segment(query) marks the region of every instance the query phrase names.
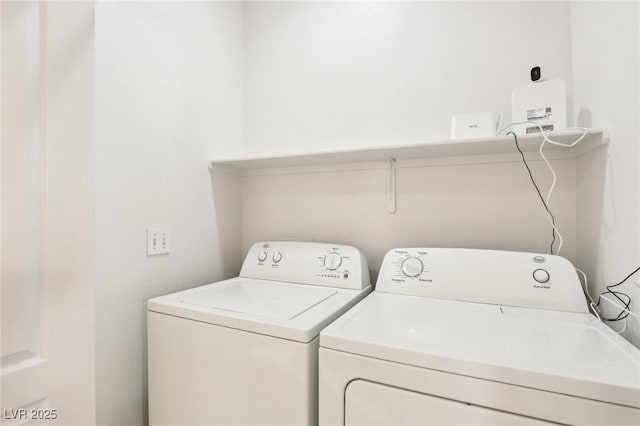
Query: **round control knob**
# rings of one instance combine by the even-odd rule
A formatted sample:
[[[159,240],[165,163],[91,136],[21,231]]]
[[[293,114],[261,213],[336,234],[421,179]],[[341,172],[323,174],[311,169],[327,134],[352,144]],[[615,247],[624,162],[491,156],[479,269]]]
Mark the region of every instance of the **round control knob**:
[[[422,262],[419,258],[415,257],[408,257],[402,262],[401,269],[404,275],[408,277],[416,277],[422,273],[424,266]]]
[[[265,261],[268,256],[267,252],[265,251],[261,251],[258,256],[258,260],[261,262]]]
[[[533,277],[537,282],[541,283],[545,283],[549,281],[550,277],[549,273],[546,270],[542,269],[537,269],[533,271]]]
[[[342,262],[342,258],[338,254],[334,253],[330,253],[325,257],[324,261],[324,265],[327,269],[331,270],[335,270],[340,266]]]
[[[281,252],[277,252],[273,255],[272,259],[274,263],[277,263],[281,261],[283,256]]]

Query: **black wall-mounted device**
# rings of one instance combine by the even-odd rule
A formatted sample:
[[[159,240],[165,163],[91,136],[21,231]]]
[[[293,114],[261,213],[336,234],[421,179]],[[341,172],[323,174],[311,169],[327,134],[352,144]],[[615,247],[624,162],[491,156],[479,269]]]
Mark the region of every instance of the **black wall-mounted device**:
[[[530,72],[531,81],[535,82],[541,79],[541,68],[538,66],[536,66],[532,68]]]

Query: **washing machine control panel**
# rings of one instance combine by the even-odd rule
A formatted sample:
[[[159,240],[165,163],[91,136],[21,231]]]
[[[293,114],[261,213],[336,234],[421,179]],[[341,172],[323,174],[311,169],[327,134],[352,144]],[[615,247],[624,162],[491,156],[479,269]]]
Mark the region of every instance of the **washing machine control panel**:
[[[345,288],[361,289],[370,286],[369,272],[366,258],[360,250],[350,246],[310,242],[289,242],[274,241],[256,243],[249,249],[239,276],[261,279]]]
[[[559,256],[520,252],[468,249],[428,248],[398,248],[389,251],[384,257],[376,285],[376,291],[491,304],[587,313],[588,309],[577,273],[569,261]]]

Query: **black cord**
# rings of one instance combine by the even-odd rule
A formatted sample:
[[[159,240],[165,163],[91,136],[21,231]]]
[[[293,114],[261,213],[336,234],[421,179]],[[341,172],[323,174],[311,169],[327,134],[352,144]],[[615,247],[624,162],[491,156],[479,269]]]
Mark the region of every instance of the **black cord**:
[[[627,281],[629,278],[639,271],[640,271],[640,266],[634,270],[634,271],[629,274],[621,281],[616,284],[608,286],[607,285],[607,289],[608,289],[619,286],[620,285]]]
[[[531,181],[536,190],[539,197],[547,213],[550,215],[553,226],[552,229],[552,240],[550,246],[550,254],[554,255],[553,254],[553,247],[556,240],[555,225],[555,219],[542,195],[540,190],[535,181],[530,168],[526,160],[523,152],[520,148],[518,142],[517,135],[511,131],[505,134],[509,135],[509,134],[513,135],[516,147],[520,154],[523,162],[528,172]]]
[[[610,285],[605,287],[606,291],[601,294],[598,299],[596,306],[600,305],[602,295],[609,294],[613,295],[617,299],[622,303],[624,307],[618,315],[614,318],[602,318],[603,320],[613,322],[621,320],[627,318],[629,315],[629,307],[631,303],[631,298],[628,294],[618,291],[610,290],[613,288],[621,285],[627,281],[628,279],[639,271],[640,271],[640,266],[630,273],[622,280],[616,284]],[[623,301],[623,297],[627,299]]]
[[[615,322],[620,320],[625,319],[629,316],[629,308],[631,301],[630,296],[622,292],[617,291],[613,291],[607,290],[600,295],[597,302],[596,306],[599,306],[601,299],[602,295],[609,294],[613,295],[617,299],[622,303],[623,307],[619,314],[615,317],[611,318],[607,318],[602,316],[603,321]],[[623,297],[627,299],[623,301]]]

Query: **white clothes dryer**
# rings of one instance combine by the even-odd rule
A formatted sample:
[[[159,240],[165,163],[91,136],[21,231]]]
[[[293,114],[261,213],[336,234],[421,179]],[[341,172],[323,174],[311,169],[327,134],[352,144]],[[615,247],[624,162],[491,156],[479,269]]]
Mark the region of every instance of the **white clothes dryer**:
[[[353,247],[329,244],[290,242],[261,242],[252,246],[245,259],[239,277],[148,300],[148,343],[149,421],[151,425],[304,425],[317,424],[318,337],[319,331],[359,301],[370,291],[368,267],[364,255]]]
[[[483,250],[419,248],[390,250],[385,256],[374,292],[320,333],[320,425],[436,425],[597,424],[601,425],[640,424],[640,351],[619,336],[589,312],[577,274],[568,260],[557,256],[526,253]]]

